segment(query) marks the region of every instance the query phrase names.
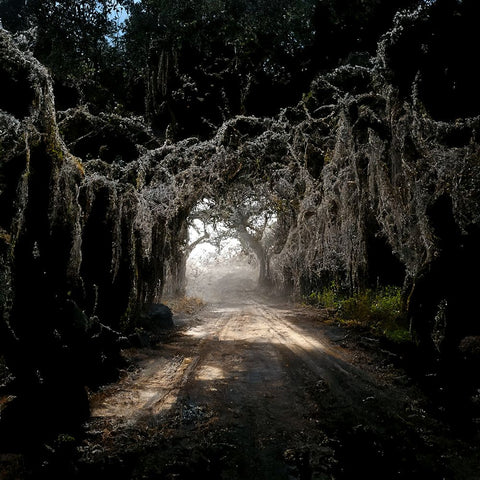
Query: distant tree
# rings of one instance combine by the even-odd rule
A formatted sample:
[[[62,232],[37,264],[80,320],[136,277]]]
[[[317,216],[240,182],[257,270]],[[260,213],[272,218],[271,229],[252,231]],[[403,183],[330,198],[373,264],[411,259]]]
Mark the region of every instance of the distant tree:
[[[233,186],[223,196],[213,199],[207,199],[197,205],[190,215],[190,223],[197,231],[198,238],[188,246],[188,254],[199,242],[207,242],[219,248],[226,239],[235,238],[239,241],[243,249],[255,257],[259,268],[259,285],[267,285],[270,281],[270,257],[273,252],[274,241],[273,234],[276,223],[276,212],[270,200],[270,196],[265,186],[260,184],[254,188],[247,184],[240,183]]]

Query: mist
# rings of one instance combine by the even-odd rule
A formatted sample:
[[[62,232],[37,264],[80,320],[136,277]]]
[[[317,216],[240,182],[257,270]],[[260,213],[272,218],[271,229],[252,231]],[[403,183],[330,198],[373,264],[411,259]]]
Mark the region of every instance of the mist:
[[[258,283],[258,266],[253,256],[243,250],[239,241],[233,238],[227,238],[219,245],[215,246],[207,242],[198,244],[192,251],[187,261],[186,274],[187,279],[186,288],[186,296],[191,297],[197,297],[208,303],[217,303],[237,297],[242,296],[246,293],[255,289]]]

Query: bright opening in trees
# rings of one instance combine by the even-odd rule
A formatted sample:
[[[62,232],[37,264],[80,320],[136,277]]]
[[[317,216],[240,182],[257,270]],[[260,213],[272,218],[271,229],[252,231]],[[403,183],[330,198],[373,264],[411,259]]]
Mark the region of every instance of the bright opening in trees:
[[[188,243],[185,251],[187,260],[186,264],[187,294],[201,294],[203,298],[210,295],[207,287],[213,284],[223,275],[233,275],[244,278],[247,283],[254,283],[254,278],[261,287],[269,283],[269,258],[273,241],[273,234],[276,222],[276,214],[266,206],[266,200],[256,194],[237,189],[219,200],[204,199],[193,209],[188,222]]]

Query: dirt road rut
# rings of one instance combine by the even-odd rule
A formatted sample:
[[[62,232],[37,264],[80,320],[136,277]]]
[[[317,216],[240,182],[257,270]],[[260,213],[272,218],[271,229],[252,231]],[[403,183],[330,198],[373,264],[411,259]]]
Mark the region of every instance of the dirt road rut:
[[[274,302],[245,288],[228,298],[236,298],[236,302],[211,304],[195,319],[189,319],[180,331],[155,349],[137,353],[138,369],[92,398],[93,416],[88,425],[88,437],[82,448],[81,470],[87,478],[99,472],[121,478],[210,479],[312,479],[357,478],[363,474],[371,478],[476,478],[476,449],[470,441],[456,438],[448,428],[427,411],[427,403],[402,372],[390,365],[388,354],[376,358],[349,343],[347,331],[323,323],[318,315],[300,307]]]

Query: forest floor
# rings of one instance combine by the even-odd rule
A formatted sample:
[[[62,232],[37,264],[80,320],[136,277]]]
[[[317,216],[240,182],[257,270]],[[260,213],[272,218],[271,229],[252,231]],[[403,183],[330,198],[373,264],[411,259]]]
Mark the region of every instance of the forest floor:
[[[92,396],[92,417],[86,426],[87,434],[81,447],[76,468],[80,478],[153,479],[326,479],[375,478],[480,479],[478,436],[472,433],[467,437],[441,421],[421,391],[403,371],[393,366],[391,353],[367,346],[376,340],[355,335],[325,320],[318,311],[266,297],[257,291],[254,282],[238,273],[219,276],[213,286],[214,296],[200,313],[175,317],[177,327],[154,349],[129,351],[135,366],[117,383],[109,386]]]

